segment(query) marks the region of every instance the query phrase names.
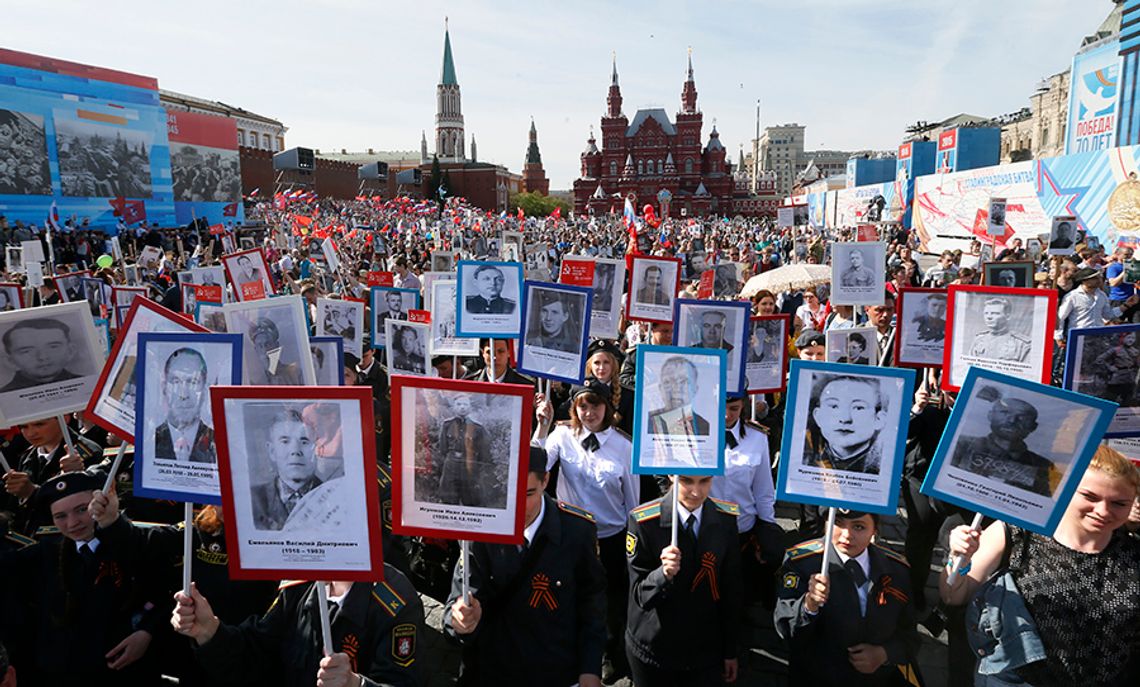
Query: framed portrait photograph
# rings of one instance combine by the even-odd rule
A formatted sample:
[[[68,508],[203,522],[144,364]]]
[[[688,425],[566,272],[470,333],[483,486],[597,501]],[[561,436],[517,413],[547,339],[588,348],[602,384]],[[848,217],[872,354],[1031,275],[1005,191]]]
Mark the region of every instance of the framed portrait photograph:
[[[1047,536],[1052,535],[1115,411],[1114,403],[973,366],[966,377],[921,488],[922,493]]]
[[[726,353],[726,393],[735,394],[742,392],[745,385],[745,360],[747,352],[750,323],[750,312],[749,303],[742,301],[729,302],[678,298],[675,302],[673,345],[685,348],[720,350]]]
[[[244,250],[250,250],[256,248],[256,240],[252,237],[248,237],[244,236],[239,238],[239,246]]]
[[[758,315],[749,318],[748,346],[745,361],[745,372],[748,394],[780,393],[785,389],[789,359],[787,341],[790,329],[791,315],[786,314]]]
[[[1112,402],[1118,405],[1105,434],[1108,438],[1140,437],[1140,388],[1137,383],[1140,378],[1140,323],[1114,326],[1070,329],[1068,333],[1065,372],[1062,387],[1066,389]]]
[[[315,328],[317,336],[333,336],[341,338],[344,343],[344,350],[359,358],[363,356],[364,321],[365,304],[358,301],[317,297],[317,304]]]
[[[216,432],[230,576],[234,579],[376,580],[382,571],[381,517],[378,492],[372,395],[369,387],[322,386],[269,389],[262,387],[218,386],[210,390]]]
[[[946,289],[907,287],[898,292],[896,307],[896,333],[894,341],[894,362],[898,367],[942,367],[946,335],[946,319],[948,294]]]
[[[942,389],[948,391],[958,391],[965,379],[967,371],[971,366],[997,371],[1030,381],[1050,382],[1053,350],[1053,334],[1057,312],[1057,291],[1053,289],[1021,289],[990,286],[952,285],[948,289],[947,316],[947,331],[950,339],[944,347]]]
[[[134,286],[140,284],[139,266],[136,264],[127,264],[123,266],[124,280],[128,286]]]
[[[1034,263],[1030,261],[1010,261],[1008,262],[987,262],[982,264],[982,284],[989,286],[995,286],[1009,288],[1033,288],[1035,270]]]
[[[4,352],[0,359],[0,425],[10,427],[29,421],[83,409],[95,386],[104,362],[104,348],[86,303],[76,302],[0,312],[0,344]]]
[[[387,346],[385,320],[407,321],[409,310],[420,308],[420,293],[417,289],[374,286],[370,288],[371,322],[371,347],[375,349]]]
[[[192,284],[196,287],[196,299],[214,302],[227,303],[225,267],[219,266],[193,268],[178,274],[180,285]]]
[[[243,302],[267,298],[276,292],[269,266],[261,249],[252,249],[224,255],[221,258],[227,277],[232,285],[237,301]]]
[[[1047,249],[1048,255],[1072,255],[1075,251],[1077,233],[1079,225],[1076,217],[1071,215],[1052,217],[1051,229]]]
[[[574,384],[580,384],[585,377],[586,349],[588,342],[588,330],[593,294],[593,288],[531,281],[525,281],[523,295],[523,312],[527,315],[519,349],[518,370],[523,373]]]
[[[344,377],[344,340],[337,336],[312,336],[310,340],[310,350],[312,354],[313,364],[317,382],[317,386],[343,386],[345,382]]]
[[[626,264],[624,260],[598,258],[594,260],[593,281],[593,295],[590,318],[589,336],[593,338],[618,338],[621,319],[622,291],[625,282]]]
[[[20,309],[25,307],[24,289],[21,284],[14,282],[0,282],[0,312],[7,312]]]
[[[689,280],[697,280],[710,268],[705,252],[694,247],[691,251],[683,255],[684,275],[684,279]]]
[[[777,498],[793,502],[866,511],[894,515],[896,511],[915,373],[912,369],[858,366],[796,359],[791,361],[783,438],[777,484]]]
[[[519,306],[522,291],[523,269],[521,263],[468,261],[458,262],[457,319],[457,333],[462,337],[518,338],[521,327],[521,310]]]
[[[991,197],[988,205],[987,236],[1001,236],[1005,234],[1006,228],[1006,215],[1007,203],[1005,198]]]
[[[878,366],[878,347],[876,329],[872,327],[858,327],[856,328],[830,329],[825,332],[826,338],[826,356],[827,362],[874,366]]]
[[[724,474],[724,439],[727,354],[723,349],[711,350],[642,344],[636,347],[637,376],[635,387],[635,411],[633,431],[632,470],[635,474]]]
[[[227,333],[223,304],[214,302],[198,301],[194,317],[194,321],[209,331],[217,333]]]
[[[223,308],[227,332],[243,335],[243,384],[283,386],[316,385],[316,378],[309,346],[309,334],[302,296],[284,296],[272,298],[225,304]]]
[[[133,445],[135,441],[137,386],[138,334],[146,332],[185,333],[205,333],[207,329],[146,298],[134,298],[122,323],[113,348],[99,376],[85,410],[95,423]]]
[[[713,297],[720,299],[737,299],[744,282],[745,266],[742,262],[717,262],[715,271]]]
[[[628,319],[653,322],[671,322],[674,314],[674,304],[680,285],[681,261],[676,258],[654,257],[631,255],[628,259],[628,268],[631,278],[630,290],[627,296],[626,315]]]
[[[507,262],[515,262],[522,263],[524,255],[524,238],[522,232],[503,231],[499,254],[502,261]]]
[[[428,351],[428,342],[430,335],[430,324],[426,323],[387,319],[385,323],[387,345],[385,349],[387,366],[389,375],[403,374],[408,375],[427,375],[432,368]]]
[[[431,311],[428,355],[479,356],[479,340],[475,338],[463,338],[457,336],[456,304],[457,300],[457,282],[453,279],[435,279],[429,287],[425,284],[425,291],[428,297],[427,308]]]
[[[525,512],[525,482],[528,462],[534,387],[520,385],[395,375],[391,379],[392,424],[393,534],[438,537],[507,544],[522,544]]]
[[[207,390],[216,385],[238,385],[241,380],[241,339],[239,335],[223,334],[142,332],[138,335],[137,394],[134,459],[134,494],[149,498],[198,503],[221,504],[213,417]]]
[[[111,312],[112,286],[99,278],[85,277],[81,281],[85,299],[89,306],[92,317],[100,319]]]
[[[832,244],[831,254],[832,260],[831,303],[841,305],[881,305],[884,301],[885,283],[886,247],[885,242],[840,242]]]
[[[123,306],[130,306],[136,298],[149,298],[149,288],[142,286],[114,286],[112,289],[112,302],[116,308]]]
[[[23,248],[20,246],[5,246],[5,264],[9,273],[14,274],[23,273],[25,270],[23,256]]]
[[[86,294],[83,283],[83,279],[90,277],[90,271],[78,271],[52,277],[56,285],[62,303],[82,302],[86,300]]]
[[[430,259],[430,263],[431,271],[436,272],[450,273],[454,272],[456,260],[459,253],[455,250],[437,250],[431,252]]]

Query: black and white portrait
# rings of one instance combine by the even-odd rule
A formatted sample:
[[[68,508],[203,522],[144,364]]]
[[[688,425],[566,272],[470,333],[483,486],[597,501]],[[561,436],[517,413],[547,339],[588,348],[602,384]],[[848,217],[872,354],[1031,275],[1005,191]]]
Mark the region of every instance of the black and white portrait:
[[[674,260],[633,257],[631,269],[631,284],[626,317],[635,320],[662,321],[671,321],[674,301],[677,293],[679,262]]]
[[[370,289],[371,309],[371,330],[372,334],[371,345],[373,349],[387,346],[385,322],[389,320],[398,321],[407,321],[409,317],[409,310],[418,309],[420,296],[417,290],[375,286]]]
[[[191,202],[232,202],[241,198],[239,151],[182,143],[171,142],[170,147],[171,169],[175,201]]]
[[[843,305],[878,305],[883,303],[885,286],[885,242],[844,242],[833,244],[831,252],[832,260],[831,303]]]
[[[698,471],[715,472],[724,460],[719,446],[723,443],[724,421],[723,411],[725,363],[723,350],[704,351],[675,347],[647,346],[638,346],[636,398],[634,471],[665,474],[692,474]]]
[[[344,340],[344,349],[358,358],[362,357],[364,332],[364,316],[365,304],[360,302],[320,297],[317,301],[316,330],[318,336],[335,336]]]
[[[54,279],[61,301],[65,303],[82,302],[86,302],[86,293],[84,288],[83,279],[88,278],[91,274],[86,271],[81,271],[55,276]]]
[[[254,249],[222,256],[222,261],[229,279],[233,285],[237,300],[242,302],[263,299],[275,293],[269,267],[262,252],[258,249]]]
[[[253,385],[295,386],[316,384],[309,344],[309,336],[301,296],[285,296],[277,298],[223,305],[226,322],[227,332],[241,334],[243,338],[243,383]]]
[[[787,329],[789,320],[786,316],[755,316],[750,318],[749,325],[748,345],[745,360],[746,379],[749,393],[767,393],[783,390],[785,383],[785,374],[787,366]]]
[[[1056,216],[1052,218],[1051,229],[1048,246],[1048,255],[1072,255],[1075,251],[1078,224],[1076,216]]]
[[[739,294],[743,284],[744,264],[736,262],[719,262],[715,268],[714,291],[713,296],[717,298],[735,299]]]
[[[458,332],[464,336],[486,335],[514,338],[519,334],[522,315],[520,306],[523,270],[521,263],[462,261],[458,265],[459,305]]]
[[[430,336],[430,325],[426,323],[400,321],[389,319],[385,323],[387,345],[386,346],[387,365],[389,374],[426,375],[431,368],[428,350],[428,340]]]
[[[104,361],[103,350],[86,303],[77,302],[0,313],[0,424],[10,427],[20,423],[82,409],[86,406],[96,383]]]
[[[429,296],[429,306],[431,313],[428,351],[431,356],[442,355],[475,356],[479,355],[479,340],[475,338],[461,338],[457,336],[456,307],[456,295],[457,285],[455,279],[435,279],[430,285],[424,284]]]
[[[726,354],[727,393],[733,394],[740,393],[744,380],[744,367],[747,350],[747,336],[750,314],[746,302],[728,302],[679,299],[675,302],[677,313],[674,326],[674,344],[681,347],[714,350],[723,350]]]
[[[51,195],[51,179],[43,115],[0,109],[0,195]]]
[[[1006,230],[1006,199],[993,197],[989,199],[988,210],[987,235],[992,236],[1000,236],[1004,234]]]
[[[594,260],[593,295],[589,327],[589,335],[593,338],[617,338],[619,331],[622,302],[622,290],[625,279],[625,262],[621,260],[598,258]]]
[[[23,289],[19,283],[0,283],[0,312],[7,312],[19,309],[23,307]]]
[[[219,333],[226,333],[227,331],[223,305],[219,303],[212,303],[200,301],[199,300],[195,314],[195,321],[200,325],[212,332]]]
[[[449,273],[454,271],[457,255],[457,251],[451,250],[439,250],[431,252],[431,260],[430,264],[432,272],[442,272]]]
[[[1140,325],[1132,324],[1070,330],[1066,349],[1068,356],[1065,369],[1064,388],[1119,404],[1106,434],[1112,437],[1125,437],[1140,436]]]
[[[63,196],[111,198],[150,198],[152,194],[151,152],[153,132],[88,120],[70,119],[56,116],[54,120],[61,189]]]
[[[698,280],[704,272],[710,268],[704,251],[695,249],[684,255],[685,273],[685,279],[690,280]]]
[[[23,254],[23,250],[21,246],[5,246],[5,263],[6,271],[10,274],[20,274],[25,272]]]
[[[500,254],[502,261],[509,262],[522,262],[524,255],[524,238],[522,232],[503,231],[502,240],[500,246]]]
[[[1024,290],[1025,295],[1008,293],[986,287],[962,287],[955,285],[950,288],[950,301],[953,309],[952,316],[950,365],[948,379],[944,379],[943,387],[951,391],[960,386],[970,365],[1006,373],[1026,380],[1041,381],[1052,355],[1052,333],[1048,325],[1049,316],[1055,310],[1056,294],[1054,290]]]
[[[946,333],[947,293],[941,289],[903,289],[898,300],[896,338],[897,344],[896,363],[901,366],[932,367],[942,367]]]
[[[578,384],[583,379],[587,338],[587,315],[590,310],[593,289],[528,281],[524,285],[527,318],[519,358],[519,368],[522,372]]]
[[[1019,262],[990,262],[982,264],[982,280],[984,285],[1008,288],[1032,288],[1034,284],[1034,263],[1026,261]]]
[[[827,357],[828,362],[874,366],[878,364],[878,346],[876,329],[871,327],[831,329],[826,331]]]
[[[344,382],[344,340],[336,336],[312,336],[310,340],[310,350],[318,386],[342,386]]]

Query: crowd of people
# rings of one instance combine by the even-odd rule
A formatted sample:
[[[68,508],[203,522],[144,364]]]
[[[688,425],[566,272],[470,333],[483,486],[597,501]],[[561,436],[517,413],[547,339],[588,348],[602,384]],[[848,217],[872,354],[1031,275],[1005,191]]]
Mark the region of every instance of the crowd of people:
[[[224,508],[204,505],[185,523],[181,506],[132,495],[129,459],[104,491],[118,439],[81,413],[20,424],[3,432],[0,449],[7,461],[0,512],[0,685],[151,685],[170,675],[185,685],[421,685],[439,664],[424,648],[424,594],[443,603],[443,633],[462,650],[461,685],[597,686],[631,678],[635,686],[729,684],[745,678],[746,611],[763,609],[787,647],[789,685],[920,685],[919,624],[936,637],[948,631],[950,685],[1125,685],[1140,679],[1140,476],[1131,461],[1109,446],[1099,448],[1052,538],[998,522],[971,529],[971,515],[919,492],[957,397],[939,389],[940,369],[921,370],[913,394],[900,490],[905,542],[893,549],[882,539],[882,515],[840,509],[824,542],[826,510],[777,502],[774,482],[787,409],[785,393],[729,394],[725,401],[724,475],[638,476],[631,471],[637,345],[671,345],[674,324],[622,321],[619,338],[590,341],[584,383],[544,385],[514,370],[514,352],[505,340],[481,339],[478,357],[435,356],[429,375],[534,386],[534,434],[527,459],[523,546],[475,543],[467,560],[470,595],[464,595],[457,543],[393,535],[386,516],[384,581],[330,584],[332,652],[324,656],[315,582],[236,581],[228,575]],[[459,249],[461,257],[498,259],[503,233],[520,232],[528,278],[556,281],[564,256],[620,258],[630,253],[683,257],[682,296],[696,299],[702,271],[735,262],[737,282],[795,263],[829,265],[835,243],[855,240],[855,232],[779,227],[769,220],[718,218],[673,219],[631,230],[621,216],[538,218],[484,212],[461,201],[287,199],[247,200],[247,225],[218,234],[190,228],[122,227],[111,266],[96,261],[112,251],[108,235],[80,224],[48,232],[0,217],[0,242],[9,247],[39,239],[56,275],[87,270],[110,285],[125,285],[132,263],[150,298],[174,312],[186,312],[178,272],[211,265],[250,241],[264,253],[278,293],[301,295],[315,324],[318,298],[367,299],[370,272],[391,272],[394,287],[420,290],[434,251]],[[876,333],[849,338],[846,362],[893,366],[897,298],[907,288],[978,284],[986,263],[1032,264],[1029,288],[1058,292],[1053,377],[1060,384],[1069,328],[1140,323],[1130,246],[1107,250],[1080,234],[1071,255],[1057,256],[1015,239],[995,252],[980,240],[922,261],[915,235],[898,225],[882,225],[886,264],[853,264],[855,284],[881,271],[886,285],[881,304],[862,306],[832,305],[828,282],[777,293],[762,289],[745,297],[754,315],[790,314],[791,328],[781,346],[794,359],[825,360],[828,331],[864,326]],[[978,657],[967,640],[966,611],[991,574],[1011,571],[1041,640],[1031,648],[999,628],[990,637],[1003,650]],[[361,356],[344,353],[344,384],[370,386],[375,409],[376,463],[390,475],[393,424],[387,368],[367,339]],[[1140,349],[1133,333],[1096,355],[1102,398],[1136,406]],[[194,583],[188,595],[180,590],[182,529],[193,529]],[[945,334],[945,300],[933,299],[917,330],[933,340]],[[61,302],[59,288],[51,279],[28,291],[25,308]],[[460,459],[448,478],[456,494],[477,490],[484,475],[467,474]],[[3,281],[25,286],[25,266],[6,263]],[[331,269],[321,245],[335,236],[340,266]],[[471,442],[470,424],[457,414],[457,425],[455,443]],[[152,265],[135,262],[148,246],[162,253]],[[963,575],[950,575],[950,556],[958,557]]]

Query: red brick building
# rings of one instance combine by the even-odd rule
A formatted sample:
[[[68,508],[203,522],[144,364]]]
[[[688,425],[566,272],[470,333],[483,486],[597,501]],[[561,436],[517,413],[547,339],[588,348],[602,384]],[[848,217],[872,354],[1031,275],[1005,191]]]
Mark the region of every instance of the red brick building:
[[[631,122],[622,111],[622,98],[615,61],[607,99],[607,112],[601,119],[602,143],[600,150],[592,131],[581,157],[581,176],[573,185],[575,213],[608,212],[615,204],[620,208],[624,197],[635,194],[639,203],[658,203],[659,194],[664,191],[671,195],[670,215],[729,214],[732,210],[734,183],[724,147],[714,124],[707,143],[702,149],[703,115],[697,107],[697,94],[690,54],[686,79],[681,92],[681,109],[677,112],[675,122],[671,121],[663,108],[639,109]]]
[[[523,183],[526,191],[532,193],[536,192],[545,195],[549,195],[549,181],[545,174],[537,141],[537,131],[532,118],[529,134],[529,143],[523,169]]]

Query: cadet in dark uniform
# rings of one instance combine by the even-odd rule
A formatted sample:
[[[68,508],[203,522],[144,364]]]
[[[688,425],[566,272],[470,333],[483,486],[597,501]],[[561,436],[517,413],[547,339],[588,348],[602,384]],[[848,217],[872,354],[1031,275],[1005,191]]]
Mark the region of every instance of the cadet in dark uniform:
[[[505,280],[503,273],[500,269],[492,265],[484,264],[475,269],[473,276],[479,294],[466,297],[465,306],[467,312],[477,314],[509,314],[514,312],[516,307],[515,301],[501,296]]]
[[[47,510],[36,508],[36,493],[44,482],[66,470],[75,471],[91,468],[100,464],[103,458],[102,449],[95,443],[69,430],[80,460],[67,459],[67,448],[58,419],[54,418],[34,421],[20,425],[20,432],[31,445],[12,466],[13,471],[4,476],[4,483],[7,495],[0,499],[0,509],[13,512],[16,517],[11,527],[13,531],[30,536],[40,527],[52,525]]]
[[[736,680],[742,586],[735,504],[708,498],[713,480],[712,476],[679,476],[678,546],[671,546],[672,489],[678,489],[677,483],[661,498],[642,505],[630,513],[626,545],[631,584],[625,647],[636,687],[655,687],[659,685],[718,685]]]
[[[1050,460],[1030,450],[1024,441],[1037,427],[1038,412],[1032,405],[1019,399],[998,399],[992,404],[988,414],[990,433],[982,437],[963,437],[958,441],[950,465],[980,476],[1049,497],[1063,475]]]
[[[789,684],[809,687],[918,684],[912,665],[918,649],[914,604],[910,597],[909,567],[902,556],[870,543],[879,523],[876,515],[844,510],[838,510],[832,537],[833,550],[827,576],[821,575],[823,540],[810,540],[788,550],[780,574],[780,587],[774,617],[776,631],[790,644]]]
[[[454,570],[452,590],[443,615],[445,632],[465,645],[461,684],[568,687],[576,683],[584,687],[599,686],[605,637],[606,577],[597,553],[596,527],[590,514],[577,507],[559,502],[544,493],[548,480],[546,451],[531,446],[527,479],[525,546],[473,543],[469,562],[470,606],[461,599],[462,571],[458,564]]]
[[[274,685],[310,687],[322,679],[322,684],[343,684],[413,686],[418,684],[416,649],[424,623],[423,605],[411,583],[395,568],[385,563],[383,583],[331,582],[329,594],[332,640],[335,653],[322,659],[322,641],[317,589],[314,582],[282,581],[276,599],[263,616],[249,618],[237,626],[221,623],[194,584],[188,597],[179,591],[171,622],[177,632],[195,639],[197,659],[212,679],[238,683],[254,680],[278,670]]]

